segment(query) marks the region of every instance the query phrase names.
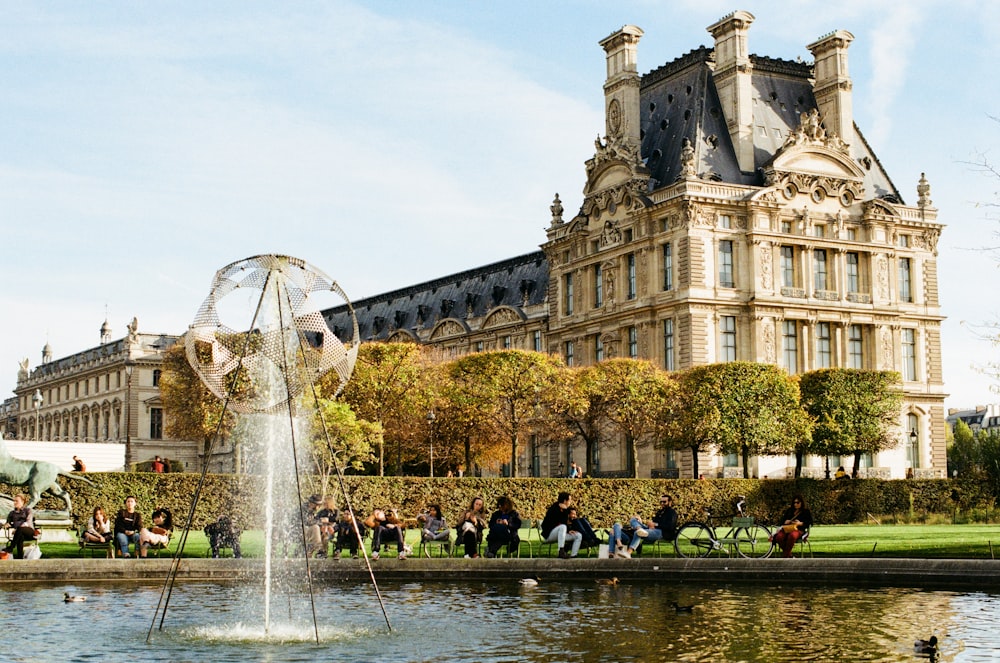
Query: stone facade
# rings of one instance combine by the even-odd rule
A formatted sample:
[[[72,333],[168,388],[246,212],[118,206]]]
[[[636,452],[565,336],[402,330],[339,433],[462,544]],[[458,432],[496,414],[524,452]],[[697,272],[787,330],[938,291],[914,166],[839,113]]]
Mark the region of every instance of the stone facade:
[[[139,333],[137,320],[132,320],[125,338],[111,340],[107,323],[101,328],[101,345],[58,359],[53,359],[51,349],[47,343],[42,354],[42,363],[31,371],[27,358],[22,362],[15,391],[17,415],[17,439],[99,443],[128,443],[126,465],[149,460],[156,454],[182,461],[189,470],[200,466],[199,449],[196,443],[170,439],[165,433],[163,409],[158,386],[163,352],[179,339],[175,335]]]
[[[620,356],[646,358],[671,371],[711,362],[742,360],[776,363],[793,375],[825,366],[896,370],[904,376],[905,403],[900,414],[900,447],[865,459],[862,475],[902,477],[913,467],[915,476],[943,476],[946,470],[937,244],[942,229],[924,176],[916,185],[917,204],[907,206],[853,120],[847,50],[854,36],[842,29],[809,44],[813,64],[750,55],[747,35],[754,16],[736,11],[707,28],[716,41],[640,77],[636,50],[644,31],[628,25],[600,42],[607,56],[605,136],[596,139],[594,157],[587,161],[583,205],[568,222],[557,194],[543,249],[547,274],[533,276],[535,287],[545,285],[545,299],[522,309],[461,307],[438,294],[441,284],[463,282],[477,270],[358,303],[363,340],[413,340],[443,347],[451,354],[503,347],[504,332],[490,333],[490,320],[502,320],[512,331],[512,347],[532,347],[529,337],[576,366]],[[628,455],[620,445],[602,449],[600,458],[582,459],[582,446],[570,445],[544,453],[532,445],[535,473],[556,474],[575,458],[590,473],[624,470]],[[640,476],[684,474],[691,464],[685,453],[650,449],[640,459]],[[416,296],[423,311],[451,311],[422,326],[386,331],[385,320],[411,320],[405,311]],[[707,476],[741,476],[734,459],[708,455],[698,461]],[[752,461],[755,476],[786,476],[793,458],[759,458]],[[518,291],[505,269],[481,268],[494,291]],[[332,310],[326,318],[342,334],[344,311]],[[823,459],[809,458],[806,474],[823,475]],[[373,307],[383,310],[381,331],[371,317]]]

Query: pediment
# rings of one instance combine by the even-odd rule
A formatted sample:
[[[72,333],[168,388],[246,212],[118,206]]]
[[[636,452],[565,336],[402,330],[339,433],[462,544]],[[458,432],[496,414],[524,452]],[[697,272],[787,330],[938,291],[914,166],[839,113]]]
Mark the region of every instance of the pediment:
[[[411,331],[407,329],[396,329],[386,340],[386,342],[395,343],[418,342],[419,340],[417,336]]]
[[[633,173],[632,169],[622,162],[611,162],[604,165],[604,167],[593,173],[588,181],[585,191],[585,195],[593,192],[614,187],[629,181],[633,177]]]
[[[496,308],[487,315],[481,328],[485,329],[490,327],[522,322],[527,319],[525,315],[522,311],[510,306],[501,306]]]
[[[433,340],[466,334],[470,331],[469,327],[464,322],[454,318],[447,318],[437,323],[434,328],[430,336],[431,340]]]
[[[864,179],[864,172],[845,152],[821,145],[807,144],[805,145],[792,145],[782,148],[764,167],[764,172],[789,173],[800,173],[817,176],[860,181]]]

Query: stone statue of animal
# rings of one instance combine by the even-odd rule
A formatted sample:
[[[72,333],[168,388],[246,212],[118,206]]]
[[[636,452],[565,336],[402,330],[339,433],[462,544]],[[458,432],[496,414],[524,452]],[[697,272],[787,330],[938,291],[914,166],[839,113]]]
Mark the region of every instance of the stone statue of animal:
[[[2,440],[0,440],[0,481],[14,486],[27,486],[30,500],[27,506],[32,509],[39,501],[43,493],[47,492],[62,499],[66,506],[66,512],[72,512],[70,495],[58,483],[56,478],[60,475],[93,484],[83,477],[65,472],[53,463],[37,460],[28,460],[16,458],[11,455]]]

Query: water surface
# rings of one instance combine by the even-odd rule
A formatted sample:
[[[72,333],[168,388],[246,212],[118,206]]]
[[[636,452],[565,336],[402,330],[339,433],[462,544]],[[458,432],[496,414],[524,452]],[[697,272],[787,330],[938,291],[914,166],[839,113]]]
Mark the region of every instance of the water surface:
[[[861,590],[824,587],[671,586],[638,584],[546,583],[529,588],[512,582],[458,584],[408,583],[381,586],[393,631],[389,632],[372,588],[364,584],[321,588],[315,595],[321,645],[315,643],[308,595],[297,589],[274,597],[271,633],[263,633],[260,589],[235,585],[188,583],[175,585],[163,630],[154,629],[151,644],[145,643],[161,588],[130,585],[57,585],[0,589],[6,661],[38,661],[426,661],[444,657],[454,662],[685,661],[920,661],[913,648],[914,639],[937,635],[941,642],[939,661],[992,661],[1000,658],[1000,596],[994,594],[912,590],[895,588]],[[88,596],[85,603],[62,603],[63,593]],[[678,614],[671,603],[694,606],[690,614]]]

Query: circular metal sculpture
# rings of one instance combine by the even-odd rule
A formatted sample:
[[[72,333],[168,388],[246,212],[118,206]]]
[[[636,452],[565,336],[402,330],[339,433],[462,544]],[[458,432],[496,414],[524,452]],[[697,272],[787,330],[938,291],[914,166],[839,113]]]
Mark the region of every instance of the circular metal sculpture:
[[[321,271],[300,259],[278,255],[260,255],[234,262],[219,270],[214,277],[210,294],[200,308],[186,335],[185,346],[188,361],[209,389],[235,411],[242,413],[274,413],[331,370],[338,376],[337,394],[345,386],[353,371],[358,351],[359,330],[352,306],[338,284]],[[353,333],[346,345],[330,331],[313,295],[318,293],[333,293],[342,299],[350,315]],[[226,324],[219,311],[230,311],[233,307],[253,313],[248,323]]]

